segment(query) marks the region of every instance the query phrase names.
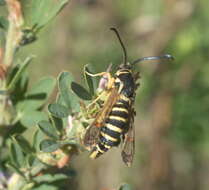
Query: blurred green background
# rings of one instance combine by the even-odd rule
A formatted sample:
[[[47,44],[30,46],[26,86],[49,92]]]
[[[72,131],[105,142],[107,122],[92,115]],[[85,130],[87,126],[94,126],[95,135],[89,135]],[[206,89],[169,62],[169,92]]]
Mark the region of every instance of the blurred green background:
[[[133,166],[129,169],[123,164],[120,155],[120,148],[114,148],[98,159],[93,161],[88,158],[88,152],[73,158],[71,164],[77,171],[77,176],[73,181],[76,190],[114,190],[122,183],[128,183],[138,190],[209,190],[209,182],[209,91],[209,16],[208,12],[209,1],[205,0],[159,0],[155,1],[139,0],[117,0],[113,1],[109,0],[102,1],[94,0],[79,0],[71,2],[53,22],[40,33],[38,42],[22,49],[23,56],[30,54],[38,55],[30,67],[31,83],[46,75],[57,76],[61,71],[66,70],[72,72],[78,82],[83,82],[83,65],[92,64],[95,72],[103,72],[111,62],[115,68],[122,62],[122,50],[114,34],[108,28],[115,27],[119,30],[128,51],[130,61],[146,56],[155,56],[170,53],[175,57],[175,61],[163,64],[139,63],[134,69],[141,72],[140,87],[138,91],[135,106],[137,113],[135,120],[136,140],[136,152]],[[52,101],[56,95],[55,91]]]

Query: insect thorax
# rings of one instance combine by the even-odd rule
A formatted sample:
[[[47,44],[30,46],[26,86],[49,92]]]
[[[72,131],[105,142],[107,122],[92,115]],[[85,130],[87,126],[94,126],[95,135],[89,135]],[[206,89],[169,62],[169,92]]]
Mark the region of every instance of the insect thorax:
[[[132,72],[130,69],[121,69],[119,70],[118,70],[115,76],[115,86],[119,89],[119,93],[124,95],[125,96],[131,98],[129,97],[133,97],[135,90],[135,83]]]

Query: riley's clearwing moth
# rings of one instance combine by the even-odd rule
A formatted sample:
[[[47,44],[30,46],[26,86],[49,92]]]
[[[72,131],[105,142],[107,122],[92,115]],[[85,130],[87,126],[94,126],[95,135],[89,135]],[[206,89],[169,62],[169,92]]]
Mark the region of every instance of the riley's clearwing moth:
[[[100,110],[96,115],[96,117],[92,124],[88,127],[84,136],[84,145],[91,151],[90,156],[93,159],[97,158],[106,152],[111,148],[118,145],[122,142],[122,151],[121,155],[124,162],[128,167],[133,163],[134,151],[135,136],[134,129],[134,115],[135,117],[134,103],[136,94],[136,90],[140,83],[136,83],[139,78],[139,72],[134,73],[132,69],[133,65],[139,62],[147,60],[160,60],[164,59],[166,60],[173,59],[172,55],[167,54],[160,56],[143,57],[132,62],[131,63],[127,62],[127,55],[125,47],[122,41],[118,32],[115,28],[110,28],[115,32],[122,47],[124,55],[124,61],[118,68],[118,69],[112,78],[111,74],[109,72],[105,72],[94,74],[87,73],[91,76],[106,76],[108,82],[105,89],[108,93],[108,98],[103,104]]]

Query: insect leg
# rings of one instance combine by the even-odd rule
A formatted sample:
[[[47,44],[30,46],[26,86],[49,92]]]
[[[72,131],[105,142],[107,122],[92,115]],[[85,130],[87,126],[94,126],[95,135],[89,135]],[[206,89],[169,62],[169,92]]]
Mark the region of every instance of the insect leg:
[[[106,72],[104,72],[93,74],[86,71],[85,72],[86,74],[93,77],[99,76],[103,76],[104,75],[108,73]]]
[[[100,99],[101,99],[102,95],[103,97],[106,92],[104,90],[100,95],[87,106],[87,109],[94,104]]]

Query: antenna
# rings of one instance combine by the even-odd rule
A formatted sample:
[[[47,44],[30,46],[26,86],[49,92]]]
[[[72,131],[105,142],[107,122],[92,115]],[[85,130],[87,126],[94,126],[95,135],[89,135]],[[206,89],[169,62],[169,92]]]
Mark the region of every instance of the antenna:
[[[134,61],[133,61],[131,65],[133,65],[139,62],[145,61],[148,60],[160,60],[161,59],[174,60],[174,57],[173,56],[169,54],[164,54],[166,55],[158,56],[152,56],[140,58]]]
[[[111,26],[110,30],[114,31],[118,39],[123,50],[124,64],[124,66],[127,62],[127,52],[123,42],[122,41],[120,36],[119,33],[116,28],[112,27]]]

